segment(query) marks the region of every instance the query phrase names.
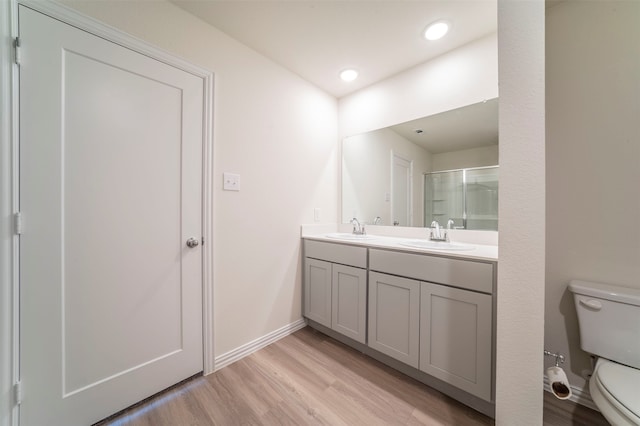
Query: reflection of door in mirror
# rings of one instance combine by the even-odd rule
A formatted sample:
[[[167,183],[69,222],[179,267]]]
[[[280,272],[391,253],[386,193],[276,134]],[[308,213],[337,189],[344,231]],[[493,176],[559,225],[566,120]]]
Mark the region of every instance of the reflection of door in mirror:
[[[392,168],[391,207],[391,215],[394,226],[412,226],[412,188],[413,162],[402,157],[392,152]]]

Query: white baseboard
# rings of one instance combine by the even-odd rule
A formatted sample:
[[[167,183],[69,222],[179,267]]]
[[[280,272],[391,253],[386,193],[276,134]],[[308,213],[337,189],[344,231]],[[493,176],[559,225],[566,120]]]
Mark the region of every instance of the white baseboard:
[[[572,394],[572,396],[568,399],[573,402],[587,407],[598,412],[599,410],[593,401],[589,392],[588,388],[581,388],[577,386],[570,385]],[[552,393],[552,391],[549,382],[548,378],[545,374],[544,379],[544,390],[548,392]]]
[[[303,318],[302,318],[294,322],[239,347],[233,350],[216,357],[215,356],[214,368],[214,372],[219,370],[259,350],[264,347],[305,327],[306,323]]]

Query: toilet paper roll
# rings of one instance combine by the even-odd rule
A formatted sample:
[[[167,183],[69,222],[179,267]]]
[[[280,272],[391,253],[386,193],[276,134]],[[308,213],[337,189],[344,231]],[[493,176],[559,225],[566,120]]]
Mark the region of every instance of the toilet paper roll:
[[[561,367],[554,366],[547,369],[546,373],[552,392],[557,398],[562,400],[569,399],[572,395],[571,388],[568,381],[566,374]]]

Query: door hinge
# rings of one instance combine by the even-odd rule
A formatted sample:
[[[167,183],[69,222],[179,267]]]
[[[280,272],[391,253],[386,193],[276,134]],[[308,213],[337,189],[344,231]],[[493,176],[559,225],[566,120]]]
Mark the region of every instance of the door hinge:
[[[23,396],[23,392],[22,385],[21,381],[19,381],[14,384],[13,389],[13,393],[14,401],[15,405],[20,405],[22,402]]]
[[[16,235],[21,235],[23,230],[23,222],[21,212],[16,212],[14,215],[14,231]]]
[[[20,65],[20,58],[21,60],[20,53],[20,38],[18,37],[16,37],[14,41],[14,56],[15,64]]]

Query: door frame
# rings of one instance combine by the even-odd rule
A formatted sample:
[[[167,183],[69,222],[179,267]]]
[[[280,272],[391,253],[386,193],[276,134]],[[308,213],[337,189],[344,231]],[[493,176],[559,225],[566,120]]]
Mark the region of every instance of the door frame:
[[[15,40],[18,34],[18,4],[23,5],[67,24],[189,73],[202,79],[204,88],[203,99],[202,203],[202,236],[204,240],[202,251],[203,373],[207,375],[215,371],[213,296],[213,109],[214,73],[177,57],[149,43],[53,1],[31,0],[9,0],[0,5],[0,23],[9,25],[0,25],[5,40]],[[19,324],[19,240],[13,219],[0,223],[0,296],[0,349],[0,394],[11,395],[7,400],[0,399],[0,412],[8,413],[6,417],[0,417],[0,426],[17,426],[19,418],[15,384],[20,381]],[[14,47],[4,44],[0,48],[0,93],[6,94],[0,104],[1,119],[0,148],[0,217],[12,218],[19,209],[19,66],[15,62]]]

